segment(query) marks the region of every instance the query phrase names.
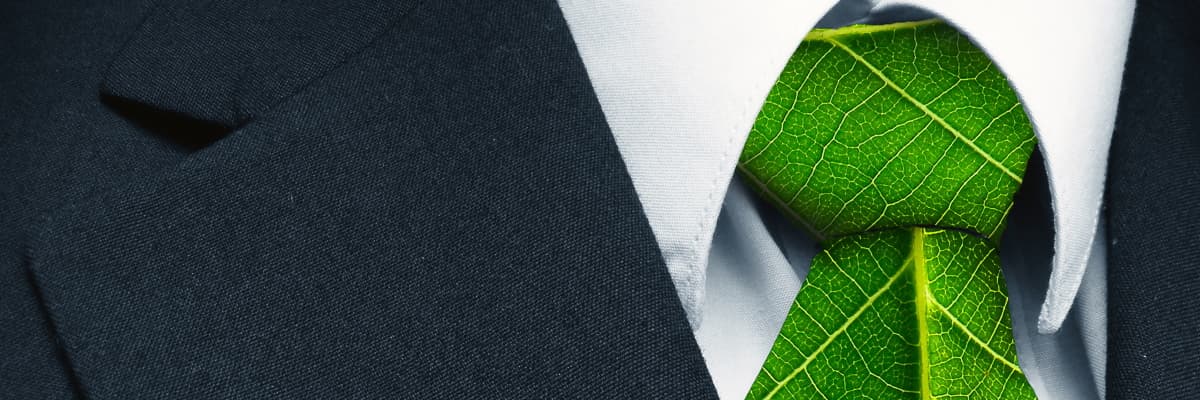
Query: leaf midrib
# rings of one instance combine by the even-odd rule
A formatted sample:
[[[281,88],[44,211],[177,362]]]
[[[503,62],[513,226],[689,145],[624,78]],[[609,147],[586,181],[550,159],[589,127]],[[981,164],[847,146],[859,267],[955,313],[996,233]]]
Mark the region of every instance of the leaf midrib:
[[[921,227],[913,227],[911,247],[902,267],[897,270],[880,289],[871,295],[838,329],[831,333],[821,345],[805,358],[804,362],[783,379],[776,382],[775,386],[762,400],[770,400],[813,361],[837,338],[847,330],[881,296],[911,268],[913,269],[914,297],[918,327],[918,346],[920,354],[920,392],[923,400],[933,399],[932,391],[929,385],[931,379],[928,341],[929,333],[927,322],[929,305],[935,306],[936,310],[949,318],[952,324],[963,332],[978,346],[985,350],[994,358],[1017,373],[1023,375],[1019,367],[999,354],[987,344],[976,336],[933,296],[929,286],[924,255],[924,237],[941,233],[945,230],[927,230]]]
[[[927,321],[927,299],[932,297],[929,291],[924,255],[924,241],[925,233],[924,228],[913,228],[911,246],[909,257],[914,268],[913,275],[916,319],[918,323],[918,347],[920,355],[920,393],[923,400],[932,399],[932,392],[930,386],[930,369],[928,336],[929,332]]]

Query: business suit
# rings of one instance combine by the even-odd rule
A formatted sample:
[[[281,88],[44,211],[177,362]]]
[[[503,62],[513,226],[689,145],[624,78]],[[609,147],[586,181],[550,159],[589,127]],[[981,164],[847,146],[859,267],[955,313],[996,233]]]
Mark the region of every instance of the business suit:
[[[5,54],[21,55],[4,63],[4,126],[0,156],[3,227],[1,354],[14,354],[0,368],[7,398],[631,397],[646,398],[709,398],[715,395],[698,349],[562,16],[554,3],[412,2],[393,4],[348,1],[304,4],[24,4],[4,13]],[[1117,197],[1109,208],[1115,238],[1122,220]],[[1178,316],[1178,324],[1196,330],[1197,316]],[[1195,144],[1186,125],[1167,126]],[[1113,156],[1113,176],[1124,172],[1119,152]],[[1197,250],[1180,243],[1170,251],[1194,255]],[[1125,252],[1113,246],[1114,271]],[[1113,347],[1120,330],[1114,303]],[[1126,365],[1116,349],[1109,365]],[[1114,180],[1110,197],[1125,194]]]

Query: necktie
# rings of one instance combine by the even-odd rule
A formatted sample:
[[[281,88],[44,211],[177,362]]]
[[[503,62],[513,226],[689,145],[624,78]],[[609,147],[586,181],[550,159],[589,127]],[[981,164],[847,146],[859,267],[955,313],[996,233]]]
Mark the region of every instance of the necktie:
[[[1035,397],[1017,363],[1004,284],[996,251],[1007,214],[1035,143],[1031,125],[1004,77],[981,51],[951,27],[936,20],[813,31],[798,48],[768,96],[750,134],[737,169],[766,198],[819,239],[822,247],[747,398],[761,399],[908,398],[1022,399]]]

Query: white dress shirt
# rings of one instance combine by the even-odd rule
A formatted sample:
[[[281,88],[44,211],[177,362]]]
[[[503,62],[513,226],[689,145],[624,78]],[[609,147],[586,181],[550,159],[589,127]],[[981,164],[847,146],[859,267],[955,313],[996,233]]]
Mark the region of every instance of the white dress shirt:
[[[1103,396],[1105,336],[1104,238],[1100,210],[1107,157],[1133,12],[1133,0],[994,1],[980,0],[756,0],[618,0],[614,1],[560,0],[561,6],[713,378],[722,398],[743,398],[772,345],[816,249],[814,243],[761,203],[732,175],[739,155],[763,100],[804,34],[816,26],[833,27],[856,22],[907,19],[933,15],[948,21],[973,40],[1003,70],[1022,102],[1039,138],[1048,184],[1052,222],[1039,215],[1036,204],[1023,216],[1015,210],[1001,249],[1020,364],[1042,399],[1093,399]],[[1054,233],[1037,244],[1039,225]]]

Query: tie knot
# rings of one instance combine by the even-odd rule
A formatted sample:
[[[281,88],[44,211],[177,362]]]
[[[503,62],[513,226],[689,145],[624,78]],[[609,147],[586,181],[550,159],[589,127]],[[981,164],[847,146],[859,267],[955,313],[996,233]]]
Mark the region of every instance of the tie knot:
[[[770,92],[748,138],[738,168],[758,191],[821,239],[893,227],[928,226],[967,230],[997,241],[1036,140],[1020,102],[1003,75],[980,50],[947,24],[923,22],[814,31],[803,41]]]

